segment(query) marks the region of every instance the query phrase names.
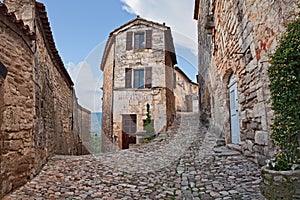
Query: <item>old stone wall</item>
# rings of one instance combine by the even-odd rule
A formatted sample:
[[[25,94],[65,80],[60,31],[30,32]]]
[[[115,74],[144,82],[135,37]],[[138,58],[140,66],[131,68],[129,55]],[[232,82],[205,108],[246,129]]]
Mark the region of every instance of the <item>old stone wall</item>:
[[[174,93],[175,97],[175,107],[177,111],[188,112],[196,111],[197,109],[196,108],[198,104],[193,105],[193,98],[198,96],[198,86],[197,84],[192,82],[184,73],[180,68],[176,67],[174,71],[175,73]]]
[[[103,87],[102,108],[102,129],[101,138],[102,136],[101,145],[101,151],[104,152],[109,152],[114,151],[116,150],[116,146],[113,142],[113,89],[114,85],[113,81],[114,77],[113,73],[114,69],[114,44],[112,43],[105,48],[109,48],[107,57],[106,62],[103,69]]]
[[[41,152],[37,152],[37,157],[41,157],[41,163],[46,162],[42,159],[45,159],[49,156],[55,154],[69,154],[74,155],[78,154],[77,150],[78,136],[73,130],[72,118],[73,106],[73,87],[66,79],[59,69],[59,68],[65,66],[59,66],[52,57],[50,50],[47,46],[47,38],[44,39],[45,32],[43,23],[41,18],[37,18],[37,27],[36,31],[37,39],[37,51],[35,59],[35,77],[36,99],[36,108],[37,112],[35,121],[36,123],[36,140]],[[49,138],[49,140],[46,144],[46,140],[42,137]],[[47,155],[42,155],[43,153]]]
[[[231,143],[231,135],[228,86],[229,78],[233,75],[236,77],[238,90],[238,98],[241,146],[242,152],[260,164],[264,164],[264,160],[272,155],[271,144],[269,137],[270,131],[270,126],[273,114],[267,101],[270,94],[268,87],[268,79],[266,74],[269,64],[268,54],[273,53],[281,33],[285,31],[285,26],[289,21],[293,19],[293,14],[296,10],[296,2],[291,0],[283,1],[269,1],[265,0],[259,1],[256,0],[248,1],[241,0],[237,1],[214,1],[200,0],[198,25],[199,33],[199,80],[201,89],[200,100],[202,113],[206,112],[210,118],[210,124],[212,129],[219,135],[223,135],[227,143]]]
[[[165,32],[167,28],[163,25],[159,25],[142,19],[137,18],[127,29],[125,25],[111,33],[110,37],[107,43],[101,66],[101,68],[104,72],[103,98],[102,109],[103,114],[102,125],[102,152],[105,149],[111,150],[111,146],[117,145],[120,148],[122,148],[122,116],[125,114],[135,114],[137,118],[136,127],[138,132],[144,132],[143,122],[146,118],[147,110],[147,105],[149,103],[152,120],[154,120],[154,127],[156,132],[167,129],[167,127],[173,120],[175,116],[173,88],[173,74],[174,76],[173,64],[169,54],[165,48]],[[128,31],[133,41],[136,33],[145,33],[144,37],[146,43],[147,37],[147,31],[151,31],[151,48],[135,49],[127,49]],[[141,82],[144,84],[141,88],[135,88],[134,83],[134,72],[139,70]]]
[[[77,154],[83,155],[88,154],[91,152],[91,136],[90,129],[91,117],[91,112],[88,110],[79,105],[76,96],[74,92],[73,97],[73,132],[77,134],[79,136],[78,141],[77,150]]]
[[[34,164],[35,166],[34,143],[33,137],[34,133],[34,119],[35,113],[34,96],[34,66],[33,62],[34,54],[31,48],[32,41],[28,35],[22,31],[23,26],[19,26],[7,16],[6,7],[0,2],[0,61],[6,66],[8,73],[6,78],[0,88],[0,198],[12,189],[17,187],[23,184],[35,175]]]
[[[114,72],[114,88],[125,88],[125,68],[140,69],[145,69],[145,67],[152,67],[152,87],[166,87],[166,70],[164,48],[164,31],[159,28],[155,28],[147,26],[147,24],[141,24],[133,26],[128,30],[121,32],[116,36],[115,57],[115,63],[116,69]],[[126,35],[127,31],[138,32],[145,31],[148,30],[152,30],[152,49],[137,50],[126,51]]]
[[[73,112],[79,112],[73,110],[73,105],[78,101],[73,102],[74,98],[73,84],[67,73],[55,47],[44,5],[33,1],[7,1],[7,5],[11,6],[9,10],[16,12],[16,16],[14,13],[8,13],[7,7],[2,3],[0,3],[0,34],[1,38],[0,45],[0,61],[8,68],[8,73],[6,78],[0,88],[1,97],[0,98],[0,164],[0,198],[5,194],[26,182],[37,174],[50,157],[56,154],[62,154],[77,155],[81,153],[79,150],[80,143],[79,132],[73,128],[80,122],[74,121],[74,117]],[[36,25],[32,30],[19,19],[22,16],[26,16],[26,23],[30,25],[34,23],[29,21],[35,19]],[[85,111],[81,111],[85,122],[88,117],[89,113]]]

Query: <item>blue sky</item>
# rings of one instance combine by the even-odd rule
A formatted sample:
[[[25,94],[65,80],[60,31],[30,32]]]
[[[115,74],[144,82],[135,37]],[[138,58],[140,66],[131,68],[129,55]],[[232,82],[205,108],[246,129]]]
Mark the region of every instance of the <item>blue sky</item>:
[[[165,22],[167,26],[171,27],[177,55],[178,65],[193,81],[197,72],[197,54],[196,22],[193,18],[194,0],[91,0],[85,1],[63,0],[39,0],[45,5],[56,45],[60,55],[75,84],[75,88],[80,104],[92,111],[101,111],[101,103],[99,99],[101,98],[102,73],[100,71],[100,64],[104,47],[107,39],[110,32],[139,15],[144,18],[160,23]]]

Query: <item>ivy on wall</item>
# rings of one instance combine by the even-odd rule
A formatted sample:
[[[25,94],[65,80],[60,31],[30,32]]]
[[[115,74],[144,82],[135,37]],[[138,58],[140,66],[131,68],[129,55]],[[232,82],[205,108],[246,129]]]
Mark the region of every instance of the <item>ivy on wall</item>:
[[[299,164],[299,143],[298,139],[300,132],[300,13],[298,18],[293,22],[288,25],[286,33],[281,38],[280,43],[275,52],[271,57],[271,65],[268,70],[268,75],[270,80],[270,84],[269,86],[271,93],[270,101],[275,115],[274,122],[272,126],[272,131],[271,138],[274,145],[280,148],[280,150],[270,168],[277,170],[290,170],[292,166]]]

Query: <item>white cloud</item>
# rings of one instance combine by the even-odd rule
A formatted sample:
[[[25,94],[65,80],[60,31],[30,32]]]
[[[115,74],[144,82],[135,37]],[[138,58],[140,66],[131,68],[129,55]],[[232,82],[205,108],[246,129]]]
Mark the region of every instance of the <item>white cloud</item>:
[[[79,104],[93,112],[101,112],[102,108],[102,100],[101,102],[102,93],[101,88],[103,84],[103,75],[100,69],[100,63],[104,46],[105,43],[101,43],[94,49],[90,53],[86,58],[86,59],[78,64],[77,65],[71,62],[67,63],[67,69],[74,83],[76,94]]]
[[[161,23],[165,22],[167,26],[170,26],[173,34],[175,44],[184,47],[188,49],[195,55],[197,55],[197,33],[196,28],[197,24],[195,20],[193,20],[194,0],[151,0],[147,1],[143,0],[120,0],[123,4],[124,2],[123,9],[128,12],[134,14],[139,15],[143,18],[157,22]]]
[[[73,63],[68,63],[67,68],[68,71],[74,83],[74,85],[79,104],[85,108],[95,112],[101,111],[101,98],[102,94],[100,88],[102,84],[102,77],[98,72],[98,77],[95,76],[94,69],[88,62],[84,61],[76,65]],[[100,71],[99,67],[98,66],[98,71]]]

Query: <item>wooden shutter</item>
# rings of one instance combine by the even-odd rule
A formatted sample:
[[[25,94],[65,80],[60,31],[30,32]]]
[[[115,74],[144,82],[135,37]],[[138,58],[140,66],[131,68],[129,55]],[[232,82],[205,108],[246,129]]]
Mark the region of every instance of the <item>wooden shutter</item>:
[[[128,33],[127,31],[126,44],[126,50],[132,50],[132,40],[133,32],[129,31]]]
[[[132,86],[132,69],[130,68],[126,68],[125,71],[125,88],[131,88]]]
[[[147,49],[151,49],[152,47],[152,30],[146,30],[146,43],[145,48]]]
[[[151,88],[152,86],[152,67],[146,67],[145,70],[145,88]]]

